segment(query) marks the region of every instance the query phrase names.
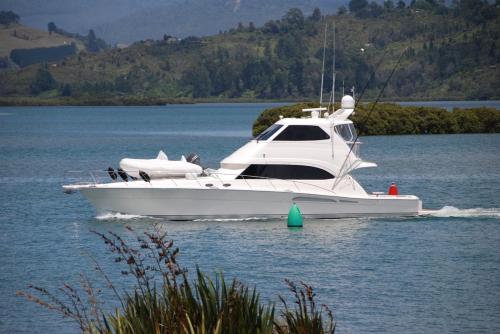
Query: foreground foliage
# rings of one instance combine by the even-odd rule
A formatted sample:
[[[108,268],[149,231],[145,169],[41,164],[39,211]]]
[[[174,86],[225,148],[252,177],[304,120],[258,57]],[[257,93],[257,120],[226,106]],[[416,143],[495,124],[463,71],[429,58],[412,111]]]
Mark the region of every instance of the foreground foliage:
[[[189,280],[187,271],[180,266],[177,261],[179,250],[173,247],[173,242],[167,239],[165,234],[157,230],[152,233],[146,232],[142,235],[136,235],[138,246],[134,246],[119,235],[111,232],[104,234],[96,232],[116,257],[114,261],[122,263],[127,267],[120,274],[133,277],[136,283],[133,290],[121,295],[101,267],[96,263],[97,269],[104,277],[121,305],[112,313],[105,311],[102,304],[98,301],[99,290],[94,287],[88,279],[82,276],[81,290],[66,284],[61,288],[62,298],[43,288],[30,286],[32,293],[20,292],[18,294],[51,310],[55,310],[76,321],[83,333],[184,333],[188,334],[221,333],[334,333],[335,329],[332,312],[325,306],[317,307],[312,287],[302,283],[299,287],[289,280],[285,280],[294,298],[295,307],[290,308],[284,298],[280,297],[284,309],[281,313],[281,317],[275,316],[275,308],[273,304],[263,304],[255,288],[252,289],[234,278],[229,284],[221,273],[212,279],[197,268],[195,281]]]
[[[500,133],[500,111],[493,108],[476,108],[464,109],[456,108],[449,112],[445,108],[405,106],[392,103],[379,103],[374,107],[372,103],[358,105],[354,114],[351,118],[361,135],[392,135],[415,134],[444,134],[467,133]],[[301,103],[293,105],[267,109],[255,121],[253,127],[253,136],[257,135],[278,120],[280,116],[287,117],[300,117],[305,116],[301,109],[318,105],[314,103]],[[369,111],[373,108],[373,112],[368,116]],[[336,108],[341,107],[336,104]]]

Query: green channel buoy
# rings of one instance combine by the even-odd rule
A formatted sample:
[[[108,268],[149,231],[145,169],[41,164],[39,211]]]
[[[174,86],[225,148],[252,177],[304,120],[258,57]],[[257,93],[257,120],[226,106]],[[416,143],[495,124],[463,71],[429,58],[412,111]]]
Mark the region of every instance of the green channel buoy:
[[[288,227],[301,227],[303,226],[303,222],[302,215],[298,207],[294,202],[291,208],[288,215],[287,224]]]

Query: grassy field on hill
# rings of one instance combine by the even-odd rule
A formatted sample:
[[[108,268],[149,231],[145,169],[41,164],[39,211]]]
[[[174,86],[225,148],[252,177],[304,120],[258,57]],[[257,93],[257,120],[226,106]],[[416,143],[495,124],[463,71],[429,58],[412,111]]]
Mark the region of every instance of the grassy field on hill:
[[[15,24],[8,27],[0,26],[0,57],[8,57],[13,49],[25,49],[55,47],[55,46],[68,45],[75,43],[79,49],[84,49],[83,44],[79,41],[75,39],[55,33],[49,34],[49,32],[24,26],[19,24]]]

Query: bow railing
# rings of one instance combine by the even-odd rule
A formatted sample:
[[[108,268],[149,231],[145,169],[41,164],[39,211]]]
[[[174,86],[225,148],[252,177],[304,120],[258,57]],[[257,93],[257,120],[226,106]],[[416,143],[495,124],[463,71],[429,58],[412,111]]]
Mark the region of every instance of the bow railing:
[[[116,173],[116,178],[111,178],[108,170],[93,170],[85,171],[77,170],[67,171],[67,176],[65,179],[73,185],[90,185],[95,186],[99,184],[114,183],[121,183],[125,186],[133,185],[136,186],[140,183],[145,183],[156,187],[161,186],[171,188],[180,188],[182,187],[208,189],[245,189],[257,191],[284,191],[291,192],[308,193],[312,192],[316,193],[335,194],[331,189],[335,179],[323,180],[301,180],[283,179],[246,175],[222,173],[215,171],[205,172],[200,176],[190,175],[188,178],[184,177],[166,177],[151,179],[149,183],[140,178],[133,179],[127,174],[128,177],[127,182]]]

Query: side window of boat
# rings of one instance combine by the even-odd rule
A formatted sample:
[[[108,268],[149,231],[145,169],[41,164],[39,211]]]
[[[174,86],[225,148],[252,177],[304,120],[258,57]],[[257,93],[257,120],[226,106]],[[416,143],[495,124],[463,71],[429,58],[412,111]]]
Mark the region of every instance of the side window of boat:
[[[273,141],[309,141],[330,139],[330,137],[324,130],[317,126],[303,125],[290,125],[280,133]]]
[[[265,178],[307,180],[331,179],[335,177],[328,172],[322,169],[310,166],[296,165],[277,165],[253,164],[246,168],[236,179],[252,179]]]
[[[266,140],[268,139],[280,129],[283,125],[275,124],[272,125],[255,138],[257,140]]]
[[[345,141],[349,142],[353,141],[356,133],[353,125],[351,124],[339,124],[341,125],[336,125],[335,128],[336,131]]]

